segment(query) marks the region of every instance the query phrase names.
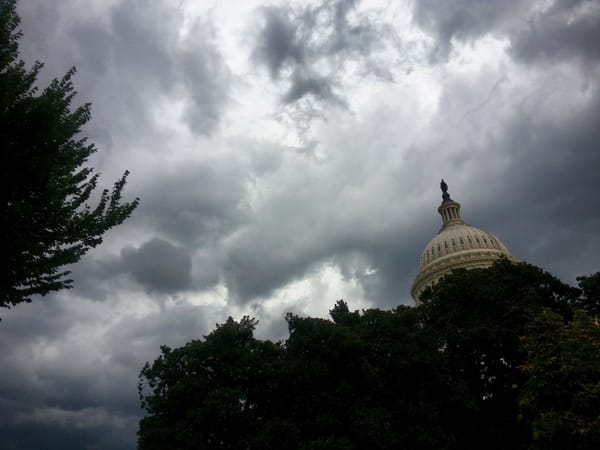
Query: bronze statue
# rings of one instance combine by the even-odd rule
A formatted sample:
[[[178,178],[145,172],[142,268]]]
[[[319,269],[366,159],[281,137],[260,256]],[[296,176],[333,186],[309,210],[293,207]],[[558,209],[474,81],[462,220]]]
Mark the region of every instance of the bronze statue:
[[[440,185],[443,195],[442,194],[443,202],[451,201],[450,195],[448,193],[448,186],[442,178]]]

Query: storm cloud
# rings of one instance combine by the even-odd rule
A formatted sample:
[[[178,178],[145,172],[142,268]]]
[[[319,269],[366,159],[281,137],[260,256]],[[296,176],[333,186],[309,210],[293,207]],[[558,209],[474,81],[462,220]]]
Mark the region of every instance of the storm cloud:
[[[121,252],[122,261],[128,272],[132,274],[135,280],[151,291],[166,292],[183,290],[190,287],[191,281],[191,259],[184,249],[175,246],[164,240],[156,238],[144,243],[138,248],[125,247]]]
[[[265,7],[261,9],[262,23],[253,53],[254,59],[267,68],[272,80],[280,82],[286,87],[282,96],[283,104],[295,103],[306,97],[344,107],[348,106],[338,89],[345,75],[354,72],[389,80],[393,78],[385,62],[377,60],[377,52],[393,44],[394,33],[392,27],[378,16],[380,11],[368,11],[360,9],[360,0],[329,0],[319,4],[299,7],[290,5]]]
[[[248,314],[259,319],[258,337],[276,339],[286,336],[285,312],[325,317],[335,302],[343,297],[352,309],[411,305],[410,289],[422,250],[439,229],[440,178],[445,178],[466,222],[496,234],[516,257],[543,267],[572,284],[576,276],[597,272],[600,249],[600,160],[598,154],[600,108],[599,11],[597,2],[584,0],[415,2],[312,1],[182,2],[113,0],[48,2],[33,0],[19,2],[23,34],[20,50],[27,65],[43,60],[40,86],[76,65],[77,102],[92,101],[92,120],[82,131],[99,149],[90,162],[102,175],[100,182],[108,185],[128,168],[131,172],[124,197],[141,197],[141,205],[127,222],[106,234],[104,242],[71,268],[75,287],[2,312],[0,368],[0,448],[30,449],[59,448],[133,449],[140,410],[136,387],[140,368],[158,355],[160,345],[178,346],[209,333],[218,322]]]
[[[583,62],[597,63],[600,56],[600,50],[596,44],[600,38],[600,6],[597,1],[585,0],[570,1],[566,0],[556,0],[544,9],[532,13],[525,27],[516,34],[512,40],[512,51],[516,58],[523,61],[576,60]]]
[[[38,39],[21,47],[25,60],[56,51],[52,58],[44,58],[45,68],[42,75],[45,79],[59,77],[75,63],[79,71],[78,88],[94,98],[92,130],[91,136],[98,145],[110,149],[117,143],[127,145],[133,141],[152,146],[152,141],[160,132],[151,113],[152,107],[160,105],[166,98],[177,99],[181,104],[179,117],[194,133],[209,134],[217,127],[227,102],[231,75],[215,43],[216,38],[213,24],[204,17],[198,17],[188,24],[184,34],[184,13],[180,8],[162,0],[152,0],[143,4],[129,1],[91,3],[86,17],[79,17],[73,0],[50,6],[42,2],[20,2],[19,10],[23,17],[23,33]],[[120,124],[117,130],[105,119],[109,117]]]

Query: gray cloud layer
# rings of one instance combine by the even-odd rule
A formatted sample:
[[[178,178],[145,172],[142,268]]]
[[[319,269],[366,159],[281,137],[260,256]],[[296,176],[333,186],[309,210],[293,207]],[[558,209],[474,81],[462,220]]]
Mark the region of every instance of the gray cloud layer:
[[[9,311],[0,325],[0,367],[5,368],[0,385],[0,448],[133,448],[139,415],[136,382],[141,365],[156,356],[160,344],[176,346],[205,334],[228,316],[256,311],[266,335],[280,337],[286,330],[281,316],[287,309],[304,314],[304,304],[330,306],[345,293],[326,293],[314,278],[326,267],[333,267],[365,299],[345,298],[352,305],[361,299],[381,308],[409,302],[409,290],[421,250],[438,229],[439,178],[446,178],[467,222],[495,233],[517,257],[540,265],[572,282],[575,276],[599,270],[600,237],[599,176],[600,63],[598,56],[599,10],[595,1],[511,2],[510,6],[501,1],[414,2],[411,36],[382,11],[365,10],[360,2],[335,0],[301,7],[283,4],[258,8],[259,25],[248,40],[252,60],[270,75],[257,89],[267,102],[272,85],[285,109],[299,108],[302,121],[326,114],[328,121],[308,129],[309,142],[320,142],[301,153],[267,129],[260,136],[221,132],[231,110],[239,107],[233,88],[242,76],[233,72],[223,50],[219,27],[206,15],[189,24],[178,4],[154,0],[151,7],[128,1],[90,2],[84,12],[75,0],[53,4],[40,0],[21,2],[24,58],[45,60],[44,77],[60,76],[72,63],[78,66],[79,101],[92,100],[94,117],[85,132],[100,149],[95,165],[109,178],[131,168],[129,191],[143,199],[133,219],[108,235],[105,244],[72,268],[76,288]],[[307,279],[306,303],[285,303],[286,286]],[[495,44],[478,52],[503,55],[472,66],[470,51],[489,39]],[[350,91],[362,83],[372,83],[362,98],[351,98]],[[413,55],[408,46],[394,47],[409,39],[420,42]],[[175,114],[179,129],[165,127],[164,122]],[[406,59],[414,65],[413,72],[404,73]],[[422,48],[429,50],[430,60],[423,59]],[[363,106],[351,111],[351,100]]]
[[[93,97],[94,103],[91,139],[104,148],[111,148],[117,140],[121,146],[133,141],[150,145],[158,132],[149,113],[152,105],[160,103],[165,97],[178,98],[183,102],[182,119],[194,133],[207,134],[213,132],[227,104],[230,81],[230,72],[215,45],[214,28],[206,19],[199,18],[182,38],[183,12],[169,2],[153,0],[144,3],[121,1],[106,7],[90,6],[90,12],[100,9],[98,15],[90,14],[85,17],[74,16],[79,10],[68,2],[55,5],[38,2],[20,2],[19,10],[24,19],[22,32],[37,39],[22,44],[23,57],[31,60],[33,55],[54,53],[53,57],[45,59],[44,77],[60,76],[70,66],[77,62],[79,73],[77,80],[79,90]],[[113,129],[112,123],[119,123],[118,130]]]
[[[151,291],[166,292],[185,290],[191,286],[191,259],[185,250],[159,238],[155,238],[144,243],[137,249],[129,247],[124,248],[121,253],[122,261],[127,271],[131,273],[135,280]]]
[[[600,49],[597,43],[600,38],[600,5],[594,0],[556,0],[545,9],[531,15],[525,28],[517,33],[512,42],[512,51],[516,58],[527,61],[562,60],[570,60],[578,57],[584,61],[597,62],[600,55]]]
[[[435,42],[431,54],[432,61],[442,61],[447,59],[454,43],[472,42],[487,34],[509,37],[511,44],[511,51],[518,60],[528,61],[552,59],[570,59],[577,57],[596,60],[600,54],[597,43],[599,38],[600,20],[600,8],[595,0],[556,0],[546,3],[527,0],[511,3],[509,7],[503,2],[491,1],[464,0],[440,3],[435,1],[423,0],[414,3],[413,17],[416,23],[434,36]]]

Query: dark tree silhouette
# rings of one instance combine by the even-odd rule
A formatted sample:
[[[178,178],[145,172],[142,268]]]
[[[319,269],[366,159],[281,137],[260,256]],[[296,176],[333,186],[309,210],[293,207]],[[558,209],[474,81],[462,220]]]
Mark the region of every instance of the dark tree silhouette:
[[[521,348],[521,337],[525,334],[527,325],[539,315],[545,306],[567,318],[572,315],[572,304],[579,298],[580,290],[567,285],[543,270],[527,264],[514,264],[507,260],[501,260],[489,269],[457,270],[423,294],[421,298],[425,305],[420,309],[423,319],[423,324],[436,338],[445,355],[447,368],[453,380],[459,380],[468,387],[464,401],[474,405],[472,416],[463,418],[456,426],[464,427],[459,434],[461,440],[458,448],[527,449],[531,435],[529,427],[519,420],[519,396],[527,377],[520,368],[526,361],[526,354]]]
[[[281,343],[257,340],[251,335],[255,323],[246,317],[238,323],[230,319],[203,339],[194,341],[179,349],[162,348],[162,355],[151,364],[146,364],[140,376],[140,394],[147,416],[139,423],[138,446],[141,450],[178,449],[344,449],[451,448],[456,437],[444,425],[450,421],[449,417],[462,412],[460,389],[457,385],[447,383],[441,354],[420,326],[415,309],[401,307],[392,311],[371,310],[351,313],[344,303],[338,303],[332,312],[335,321],[287,315],[289,338]]]
[[[72,282],[63,266],[77,262],[90,248],[100,245],[104,233],[110,228],[122,223],[138,205],[139,199],[122,204],[121,199],[128,172],[114,184],[112,191],[103,190],[96,206],[89,206],[88,201],[98,185],[98,176],[86,163],[97,148],[79,136],[81,127],[90,120],[90,104],[72,109],[71,104],[75,95],[72,79],[76,69],[70,69],[62,79],[56,79],[39,93],[35,82],[42,65],[37,61],[29,71],[19,58],[18,41],[21,36],[15,0],[0,0],[0,138],[3,160],[0,170],[0,218],[2,225],[0,288],[0,307],[6,307],[31,300],[32,296],[71,287]]]
[[[140,374],[140,396],[147,415],[140,423],[138,439],[139,450],[188,449],[288,449],[292,450],[433,449],[457,449],[598,448],[597,417],[600,387],[598,320],[578,307],[595,287],[588,282],[588,294],[565,284],[535,266],[499,261],[491,269],[457,270],[422,295],[423,304],[415,308],[401,306],[391,311],[377,310],[351,311],[345,302],[339,301],[330,312],[332,320],[287,316],[289,338],[279,343],[257,340],[253,335],[255,322],[247,317],[238,323],[230,319],[203,339],[174,350],[163,346],[161,356],[151,364],[147,363]]]
[[[532,449],[600,449],[600,326],[597,319],[581,310],[576,311],[572,320],[566,321],[559,315],[546,308],[529,327],[526,334],[522,339],[522,345],[527,357],[523,369],[528,378],[520,397],[520,410],[524,421],[532,427]]]

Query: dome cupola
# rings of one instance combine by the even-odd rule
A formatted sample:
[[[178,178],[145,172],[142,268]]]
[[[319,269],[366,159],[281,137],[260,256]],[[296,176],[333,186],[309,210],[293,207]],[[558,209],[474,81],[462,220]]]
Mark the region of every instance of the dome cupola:
[[[442,203],[437,209],[442,218],[442,226],[438,233],[426,246],[421,256],[418,273],[413,284],[411,294],[417,305],[420,303],[419,298],[425,288],[434,284],[454,269],[461,268],[485,268],[491,266],[493,262],[503,257],[518,262],[497,237],[486,231],[468,225],[460,217],[460,204],[451,199],[448,190],[448,185],[442,180],[440,185],[442,192]]]

